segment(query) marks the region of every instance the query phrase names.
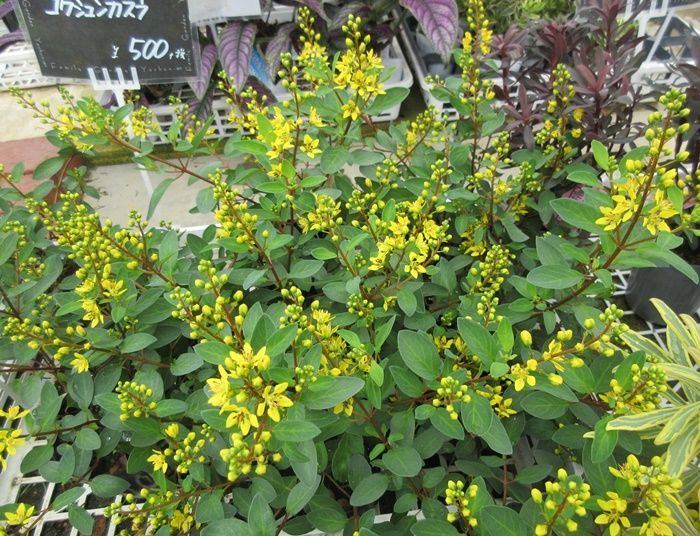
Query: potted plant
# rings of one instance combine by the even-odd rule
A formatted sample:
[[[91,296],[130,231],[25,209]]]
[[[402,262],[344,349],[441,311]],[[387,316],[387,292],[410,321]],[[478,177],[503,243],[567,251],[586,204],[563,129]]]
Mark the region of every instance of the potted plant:
[[[431,107],[413,121],[375,130],[371,116],[405,99],[406,92],[382,87],[383,67],[354,15],[344,25],[348,48],[331,61],[316,36],[313,16],[302,10],[304,45],[297,58],[281,56],[281,78],[292,99],[285,104],[269,103],[248,92],[237,114],[237,131],[225,142],[225,156],[241,158],[237,167],[196,172],[184,163],[207,150],[208,123],[196,127],[186,140],[173,135],[172,146],[183,158],[168,161],[154,154],[143,116],[141,135],[130,139],[123,124],[131,106],[110,112],[88,98],[58,114],[18,90],[19,101],[53,127],[53,135],[89,154],[98,145],[115,144],[139,153],[138,160],[208,184],[196,204],[213,212],[218,222],[197,235],[181,236],[171,224],[152,225],[134,211],[125,228],[99,216],[79,191],[66,191],[55,206],[37,195],[27,194],[3,217],[0,280],[5,371],[20,374],[7,385],[16,403],[3,409],[2,464],[19,448],[28,447],[20,469],[64,486],[47,510],[13,499],[2,507],[7,532],[24,535],[50,519],[66,519],[82,534],[93,534],[97,522],[83,501],[86,494],[109,501],[104,513],[121,534],[269,535],[342,532],[348,535],[473,535],[582,533],[607,534],[627,529],[668,535],[680,525],[669,508],[682,502],[680,480],[669,472],[663,449],[632,434],[605,429],[615,411],[637,411],[636,355],[619,343],[627,329],[616,306],[600,307],[613,285],[610,273],[652,249],[667,252],[666,204],[673,195],[661,171],[677,159],[662,152],[671,127],[686,115],[683,93],[669,88],[651,122],[650,149],[617,162],[595,144],[595,165],[611,179],[611,190],[583,176],[585,202],[555,198],[550,188],[550,154],[517,153],[478,66],[484,19],[472,17],[458,59],[464,78],[454,97],[466,120],[453,128]],[[4,173],[3,200],[20,197],[11,175]],[[662,197],[634,199],[628,180]],[[151,213],[169,182],[154,192]],[[661,404],[650,396],[643,409]]]

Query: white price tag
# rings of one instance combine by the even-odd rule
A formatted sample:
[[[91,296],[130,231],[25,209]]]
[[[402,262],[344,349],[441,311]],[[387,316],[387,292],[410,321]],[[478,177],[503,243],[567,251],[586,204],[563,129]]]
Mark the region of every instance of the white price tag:
[[[252,17],[261,16],[261,7],[260,0],[188,0],[191,21],[196,24],[200,24],[220,21],[227,18],[244,17]]]

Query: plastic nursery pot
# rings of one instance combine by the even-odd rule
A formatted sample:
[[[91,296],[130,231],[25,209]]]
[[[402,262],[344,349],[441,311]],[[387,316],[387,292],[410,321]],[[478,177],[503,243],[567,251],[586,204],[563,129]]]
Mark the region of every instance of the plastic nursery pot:
[[[677,314],[694,314],[700,307],[700,284],[696,284],[674,268],[638,268],[632,270],[625,295],[627,303],[636,315],[655,324],[664,324],[656,309],[650,302],[650,298],[657,298],[663,301]],[[693,265],[694,270],[700,275],[700,265]]]

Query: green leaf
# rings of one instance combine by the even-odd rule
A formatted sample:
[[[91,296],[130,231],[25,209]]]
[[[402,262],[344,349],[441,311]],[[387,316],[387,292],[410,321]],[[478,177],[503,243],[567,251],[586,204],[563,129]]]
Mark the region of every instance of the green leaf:
[[[174,399],[168,399],[164,400],[160,400],[157,404],[155,414],[159,417],[164,418],[179,414],[184,414],[188,409],[188,405],[186,401]]]
[[[291,279],[302,279],[310,277],[316,274],[323,266],[324,262],[321,260],[313,260],[307,259],[305,260],[301,260],[292,265],[290,272],[288,276]]]
[[[544,464],[538,465],[540,464],[526,467],[519,471],[515,479],[518,482],[522,484],[532,484],[544,480],[551,472],[553,468],[551,465]]]
[[[390,366],[389,370],[399,389],[406,395],[413,398],[421,396],[424,391],[424,386],[422,381],[415,375],[402,367],[394,366]]]
[[[366,110],[369,115],[376,115],[403,102],[409,94],[409,88],[395,87],[386,90],[384,94],[376,96],[371,105]]]
[[[471,352],[477,355],[480,359],[484,366],[488,368],[492,363],[498,359],[499,353],[499,348],[492,334],[483,326],[471,320],[460,318],[458,321],[458,330],[463,340],[468,342]]]
[[[400,354],[404,362],[410,370],[420,377],[427,380],[432,380],[436,379],[441,369],[441,361],[436,347],[431,338],[426,334],[422,332],[415,332],[407,330],[401,330],[398,335],[398,346]]]
[[[45,180],[50,178],[60,172],[66,161],[65,157],[58,156],[46,160],[37,165],[32,176],[36,180]]]
[[[32,448],[32,450],[28,452],[22,460],[20,467],[22,473],[27,474],[36,470],[47,462],[53,457],[54,449],[53,445],[43,445]]]
[[[95,476],[90,482],[90,486],[93,494],[102,498],[112,498],[128,489],[130,485],[128,481],[118,477],[106,474]]]
[[[155,211],[163,196],[169,187],[176,179],[170,178],[162,180],[155,188],[152,195],[150,200],[147,215],[147,219],[151,219]]]
[[[462,421],[467,431],[478,436],[484,435],[491,426],[493,421],[496,417],[487,399],[481,396],[472,395],[470,402],[462,403],[461,415]]]
[[[526,412],[541,419],[551,420],[556,419],[565,414],[568,408],[568,403],[561,399],[548,393],[540,391],[533,391],[526,394],[521,401],[521,405]]]
[[[71,525],[83,535],[89,536],[93,533],[94,519],[82,506],[72,505],[68,509],[68,518]]]
[[[425,519],[420,521],[419,521],[410,528],[412,536],[457,536],[460,534],[454,526],[442,519]]]
[[[291,324],[277,330],[269,339],[266,344],[266,350],[269,357],[275,357],[285,352],[289,347],[296,337],[297,333],[297,324]]]
[[[446,410],[442,408],[438,408],[430,417],[431,424],[441,433],[451,438],[456,439],[461,441],[465,437],[464,428],[457,420],[451,419]]]
[[[15,252],[20,236],[18,233],[7,233],[0,242],[0,265],[4,264]],[[80,302],[77,303],[80,305]]]
[[[317,410],[330,409],[347,400],[360,391],[364,386],[364,380],[354,377],[333,377],[327,376],[320,378],[310,386],[308,391],[303,394],[301,401],[310,409]]]
[[[200,536],[255,536],[250,526],[241,520],[232,518],[212,522],[201,530]]]
[[[591,171],[579,170],[571,172],[567,177],[569,181],[597,188],[601,187],[601,181],[595,173]]]
[[[606,430],[607,423],[610,421],[610,418],[603,418],[595,426],[593,442],[591,448],[591,461],[594,463],[601,463],[609,457],[611,456],[618,442],[618,432],[615,430]]]
[[[93,430],[89,428],[83,428],[77,432],[75,440],[75,446],[83,450],[91,451],[98,450],[101,446],[101,440],[98,434]]]
[[[383,496],[387,489],[389,484],[389,477],[383,474],[375,473],[361,480],[354,490],[350,498],[350,502],[351,506],[356,507],[364,506],[376,502]]]
[[[414,292],[407,289],[401,289],[397,294],[397,302],[402,311],[406,314],[407,317],[413,316],[416,311],[418,302],[415,296]]]
[[[322,507],[323,508],[313,508],[306,516],[308,520],[313,526],[315,528],[325,533],[333,534],[342,531],[347,521],[347,517],[342,510],[338,509]]]
[[[528,282],[538,287],[548,289],[568,289],[581,283],[584,279],[584,275],[570,268],[562,266],[545,265],[537,267],[528,273],[527,278]]]
[[[133,353],[144,349],[157,341],[157,338],[152,335],[145,333],[137,333],[127,337],[121,345],[119,350],[124,354]]]
[[[301,481],[296,484],[290,491],[286,503],[286,511],[289,516],[293,516],[300,512],[309,502],[315,494],[321,482],[321,476],[317,474],[315,482],[310,485]]]
[[[376,361],[372,361],[369,371],[369,376],[372,380],[377,386],[382,386],[384,382],[384,369]]]
[[[195,520],[200,523],[209,523],[224,519],[225,515],[222,498],[223,496],[223,490],[219,490],[204,494],[203,494],[198,501],[195,513]]]
[[[477,515],[479,525],[484,536],[528,536],[529,530],[524,521],[520,518],[515,510],[504,506],[489,505],[482,508]]]
[[[423,462],[418,452],[413,447],[395,447],[390,450],[383,456],[382,460],[388,470],[394,474],[401,477],[412,477],[418,475],[423,465]]]
[[[185,353],[174,360],[169,371],[175,376],[184,376],[200,368],[204,362],[200,356],[194,353]]]
[[[86,489],[81,486],[72,488],[65,491],[58,495],[51,504],[51,511],[56,512],[70,505],[75,503],[86,493]]]
[[[251,534],[254,536],[274,536],[276,531],[276,526],[274,516],[268,502],[262,494],[258,493],[253,497],[248,513],[248,526],[252,529]]]
[[[254,140],[239,140],[229,139],[226,144],[225,149],[226,156],[230,156],[235,151],[243,154],[266,155],[268,149],[266,145],[261,142]]]
[[[225,360],[228,356],[230,351],[228,346],[222,343],[215,341],[208,341],[205,343],[200,343],[194,347],[195,352],[206,362],[216,365],[223,365]]]
[[[324,174],[333,174],[341,170],[349,160],[349,151],[344,147],[331,147],[324,150],[321,156],[320,167]]]
[[[281,441],[292,442],[303,442],[314,438],[320,434],[321,430],[311,422],[298,420],[284,420],[273,427],[273,433],[275,438]]]
[[[255,185],[254,188],[256,190],[265,193],[278,194],[287,192],[287,187],[283,182],[274,180],[272,181],[266,181]]]
[[[329,260],[334,259],[338,256],[337,252],[331,250],[323,247],[319,247],[312,249],[311,254],[315,259],[324,260]]]
[[[327,177],[322,175],[312,176],[304,177],[301,181],[301,186],[304,188],[310,188],[318,186],[324,183],[327,179]]]
[[[602,228],[596,222],[602,215],[598,207],[572,199],[566,198],[561,198],[550,201],[550,205],[552,208],[562,220],[576,228],[582,229],[589,232],[596,233],[600,233]]]
[[[593,140],[591,143],[591,148],[596,162],[601,169],[608,171],[610,165],[610,161],[607,149],[601,142],[597,140]]]

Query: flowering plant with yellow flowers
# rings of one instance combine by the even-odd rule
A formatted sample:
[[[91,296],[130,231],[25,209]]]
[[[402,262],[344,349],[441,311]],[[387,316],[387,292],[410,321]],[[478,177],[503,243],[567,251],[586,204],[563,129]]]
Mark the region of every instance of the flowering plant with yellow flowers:
[[[283,534],[414,535],[692,534],[698,522],[687,511],[697,505],[697,477],[683,481],[690,458],[677,453],[690,445],[656,441],[625,426],[626,419],[658,419],[679,396],[665,382],[682,371],[660,362],[655,348],[621,322],[622,309],[602,301],[613,292],[613,271],[641,264],[668,264],[692,272],[673,251],[680,232],[696,230],[697,220],[683,208],[691,190],[674,172],[687,155],[668,144],[683,132],[684,94],[673,88],[665,93],[638,148],[615,159],[601,142],[577,147],[576,113],[568,114],[562,100],[572,91],[567,68],[555,69],[558,93],[537,132],[540,151],[525,151],[511,135],[491,83],[481,73],[493,39],[480,0],[469,0],[467,32],[455,57],[463,73],[457,84],[442,88],[464,117],[455,125],[431,107],[412,120],[380,128],[370,118],[407,97],[407,90],[384,88],[387,73],[353,14],[342,27],[347,49],[330,59],[316,36],[316,20],[307,9],[301,12],[304,49],[297,57],[282,55],[279,74],[292,99],[275,104],[249,91],[230,117],[237,132],[218,146],[205,141],[209,125],[180,124],[163,137],[182,158],[169,161],[154,151],[153,135],[129,137],[125,123],[132,107],[103,111],[89,101],[68,101],[60,114],[19,90],[19,102],[52,127],[52,140],[88,155],[108,143],[138,153],[137,161],[203,182],[197,206],[209,207],[216,222],[197,235],[132,211],[122,224],[100,217],[80,181],[63,181],[55,204],[46,186],[25,194],[17,185],[22,170],[2,171],[0,238],[0,327],[7,387],[17,405],[1,410],[0,461],[21,454],[20,469],[63,487],[50,506],[12,503],[0,507],[0,534],[29,535],[49,512],[69,508],[69,520],[82,535],[99,528],[78,499],[88,492],[110,503],[104,512],[118,535],[278,536]],[[187,164],[194,156],[219,151],[239,163],[196,171]],[[556,172],[562,181],[581,186],[582,199],[556,197],[549,181]],[[151,213],[169,181],[154,192]]]

